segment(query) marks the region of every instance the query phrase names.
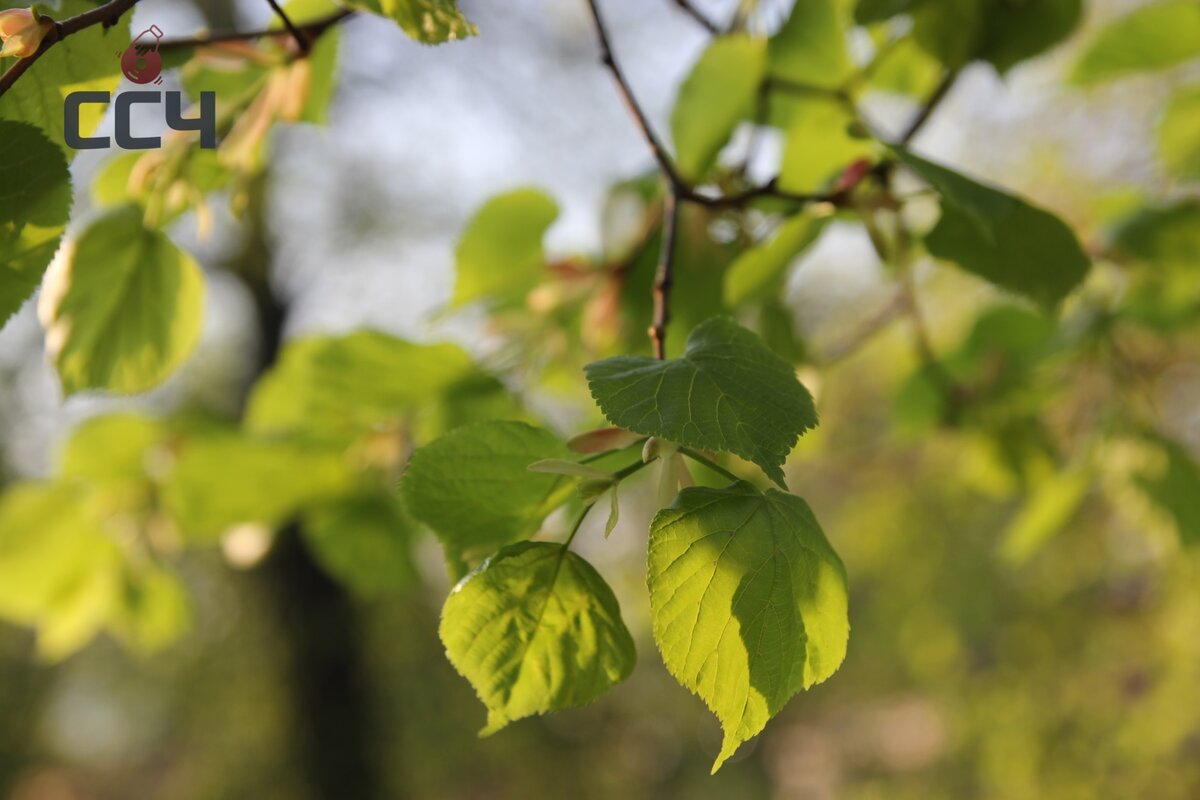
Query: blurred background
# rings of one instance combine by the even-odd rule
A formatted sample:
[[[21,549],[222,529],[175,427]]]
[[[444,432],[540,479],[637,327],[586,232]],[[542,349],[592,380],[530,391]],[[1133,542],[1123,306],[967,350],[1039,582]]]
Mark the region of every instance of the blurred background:
[[[592,706],[516,724],[480,740],[484,709],[445,659],[435,630],[448,579],[433,542],[417,543],[416,578],[404,589],[370,601],[348,597],[313,573],[304,605],[276,580],[286,545],[243,569],[229,549],[188,553],[181,569],[194,606],[191,630],[168,650],[141,657],[104,637],[58,664],[39,660],[29,631],[0,625],[0,795],[14,800],[285,799],[319,797],[320,774],[358,774],[344,798],[879,798],[1200,798],[1200,563],[1161,513],[1104,474],[1046,547],[1018,564],[999,545],[1020,505],[991,441],[968,431],[897,425],[896,396],[916,366],[905,330],[889,330],[833,366],[805,376],[822,408],[822,428],[804,439],[788,466],[789,484],[811,502],[850,573],[852,638],[846,663],[830,682],[800,695],[717,776],[707,775],[720,738],[717,722],[663,669],[650,639],[644,583],[644,538],[653,490],[642,486],[644,514],[626,512],[614,537],[581,536],[581,549],[613,584],[640,651],[634,676]],[[338,84],[327,128],[276,128],[258,240],[288,310],[285,336],[373,327],[419,341],[453,339],[481,357],[495,349],[482,314],[441,314],[453,287],[453,245],[470,214],[491,194],[522,185],[544,187],[563,207],[547,247],[561,257],[599,249],[608,187],[647,170],[650,157],[600,62],[584,3],[565,0],[461,0],[482,35],[454,45],[424,48],[384,21],[358,16],[343,25]],[[1075,38],[1000,78],[988,64],[970,66],[916,144],[919,151],[1028,195],[1076,225],[1087,245],[1128,198],[1167,192],[1152,137],[1165,97],[1192,74],[1138,77],[1086,90],[1065,86],[1062,76],[1089,31],[1140,4],[1134,0],[1090,0]],[[247,227],[216,205],[215,230],[201,240],[190,216],[171,232],[205,265],[210,288],[204,335],[197,354],[166,386],[136,400],[61,396],[32,306],[0,331],[1,481],[46,475],[67,432],[90,416],[117,408],[235,413],[257,368],[260,337],[253,297],[220,266],[245,252]],[[861,227],[834,223],[791,272],[786,300],[807,340],[838,343],[889,302],[880,265]],[[616,49],[651,119],[665,131],[675,91],[708,38],[668,1],[605,0]],[[1195,345],[1137,341],[1140,357],[1164,365],[1153,380],[1135,386],[1179,442],[1200,447],[1200,360]],[[266,2],[144,0],[134,13],[134,32],[156,23],[168,36],[263,27],[272,17]],[[928,264],[919,273],[934,344],[952,351],[990,294],[960,273]],[[913,100],[878,92],[864,106],[883,130],[900,130],[913,112]],[[1051,363],[1042,367],[1050,384],[1069,383],[1082,410],[1111,389]],[[313,631],[333,637],[342,656],[302,674],[297,667]],[[563,434],[576,433],[595,413],[550,398],[543,410]],[[103,161],[84,152],[72,168],[83,188]],[[1134,455],[1114,450],[1099,460],[1120,472]],[[786,0],[763,0],[764,19],[786,15]],[[696,2],[721,20],[737,3]],[[337,607],[336,630],[312,615]]]

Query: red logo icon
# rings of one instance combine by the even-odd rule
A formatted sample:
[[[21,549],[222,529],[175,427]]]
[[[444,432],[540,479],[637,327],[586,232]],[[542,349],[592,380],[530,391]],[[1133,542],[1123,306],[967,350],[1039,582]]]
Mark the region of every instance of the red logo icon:
[[[121,56],[121,65],[124,76],[132,82],[138,84],[161,83],[162,58],[157,49],[164,34],[156,25],[151,25],[148,29],[139,34]]]

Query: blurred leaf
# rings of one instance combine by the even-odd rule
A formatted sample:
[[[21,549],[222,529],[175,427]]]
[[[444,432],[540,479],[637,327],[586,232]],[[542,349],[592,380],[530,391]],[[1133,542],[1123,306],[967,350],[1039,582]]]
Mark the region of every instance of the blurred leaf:
[[[4,324],[34,292],[58,247],[70,213],[72,194],[70,175],[62,152],[34,126],[0,119],[0,327]]]
[[[328,120],[328,110],[335,92],[341,33],[339,27],[335,26],[322,34],[313,45],[306,61],[308,65],[308,84],[303,111],[300,116],[301,121],[324,126]]]
[[[162,503],[188,537],[198,541],[213,541],[234,525],[242,523],[260,523],[273,527],[281,524],[303,509],[341,498],[355,489],[355,479],[342,452],[281,440],[255,440],[233,433],[211,433],[190,438],[179,445],[176,461],[165,481],[162,493]]]
[[[814,242],[824,227],[824,220],[801,213],[785,219],[767,240],[744,251],[731,265],[724,275],[724,303],[730,307],[736,307],[745,302],[764,299],[779,294],[789,268],[800,254]]]
[[[381,494],[356,497],[312,508],[304,517],[303,532],[311,552],[321,567],[361,598],[373,598],[407,587],[414,582],[417,572],[412,559],[411,542],[415,525],[395,498]]]
[[[915,38],[922,47],[939,59],[946,68],[958,70],[974,59],[988,61],[1002,74],[1022,61],[1040,54],[1065,39],[1078,24],[1082,7],[1082,0],[1028,0],[1013,3],[1008,0],[918,0],[911,4]]]
[[[769,41],[769,70],[772,77],[815,87],[831,89],[840,88],[853,72],[853,64],[850,59],[846,39],[849,22],[843,12],[844,4],[837,0],[806,0],[795,3],[787,22]]]
[[[113,25],[92,25],[57,43],[38,58],[35,69],[29,69],[4,96],[0,104],[0,118],[28,122],[42,129],[52,142],[62,148],[69,161],[75,156],[75,151],[67,147],[64,136],[63,102],[66,95],[78,91],[113,92],[121,80],[119,55],[130,45],[129,24],[131,14],[125,14]],[[85,104],[80,109],[79,134],[86,137],[92,134],[106,112],[105,105]],[[63,0],[50,14],[60,20],[94,9],[95,4],[86,0]],[[7,60],[2,60],[0,68],[7,67]]]
[[[791,364],[799,364],[809,359],[806,343],[796,330],[796,322],[793,310],[783,302],[776,298],[770,298],[763,302],[759,312],[758,327],[761,338],[767,347]]]
[[[183,363],[198,341],[202,320],[204,289],[202,273],[190,256],[176,247],[163,233],[144,227],[141,208],[127,204],[95,220],[74,242],[68,254],[51,269],[39,311],[46,330],[47,351],[56,366],[66,395],[87,389],[105,389],[119,393],[142,392],[162,382]]]
[[[839,667],[845,655],[849,631],[845,569],[825,537],[807,504],[801,498],[770,489],[764,494],[743,481],[723,489],[685,488],[672,506],[657,513],[650,528],[648,577],[654,636],[668,670],[683,685],[700,696],[721,722],[725,739],[713,767],[714,773],[736,750],[740,744],[756,735],[796,692],[827,679]]]
[[[125,480],[144,480],[151,466],[147,463],[149,450],[163,441],[166,433],[163,424],[157,420],[128,413],[113,413],[91,418],[81,424],[73,431],[61,454],[58,467],[59,476],[66,479],[80,478],[92,483],[101,484]]]
[[[527,293],[545,277],[543,244],[543,235],[558,216],[558,208],[553,199],[539,190],[530,188],[515,190],[493,197],[479,209],[467,225],[456,249],[456,277],[452,306],[457,307],[479,300],[505,304],[522,301]]]
[[[875,156],[878,147],[872,140],[857,137],[851,134],[851,126],[855,122],[851,112],[838,101],[821,98],[813,98],[794,101],[785,137],[784,150],[779,177],[780,189],[798,193],[814,193],[825,189],[851,162]]]
[[[1160,446],[1165,456],[1165,470],[1143,472],[1137,477],[1136,482],[1149,498],[1171,517],[1176,526],[1181,542],[1189,547],[1200,543],[1200,468],[1189,452],[1177,443],[1160,437],[1152,437]]]
[[[1188,271],[1194,271],[1200,262],[1200,200],[1185,200],[1166,206],[1144,208],[1125,220],[1118,226],[1113,235],[1114,245],[1120,252],[1146,263],[1175,264],[1187,267]]]
[[[145,153],[141,151],[123,152],[105,161],[97,172],[92,184],[91,193],[93,201],[98,207],[105,208],[123,204],[134,199],[130,184],[135,170]]]
[[[477,29],[457,8],[456,0],[345,0],[348,7],[372,12],[389,18],[398,23],[408,36],[424,44],[439,44],[471,37],[478,33]]]
[[[494,733],[516,719],[589,703],[629,676],[637,659],[633,641],[622,620],[617,600],[601,576],[584,559],[558,544],[528,541],[503,548],[453,588],[443,610],[439,633],[451,663],[472,685],[489,712],[483,735]]]
[[[344,441],[378,426],[400,422],[419,405],[430,404],[459,384],[478,380],[481,376],[467,352],[452,344],[414,344],[378,331],[360,330],[343,336],[302,338],[288,343],[273,368],[254,386],[245,419],[248,430],[263,433],[294,432],[313,439]]]
[[[879,59],[870,75],[867,86],[872,89],[923,99],[931,94],[940,80],[943,69],[939,61],[921,48],[913,36],[907,36],[887,49]]]
[[[1200,180],[1200,87],[1195,86],[1174,94],[1168,105],[1158,129],[1160,155],[1167,173],[1180,180]]]
[[[1029,559],[1066,525],[1081,505],[1092,482],[1091,470],[1076,466],[1043,478],[1034,485],[1031,493],[1003,533],[1000,549],[1002,556],[1011,563],[1019,564]]]
[[[679,359],[659,361],[646,357],[622,356],[591,363],[585,369],[592,395],[610,422],[623,428],[692,447],[731,452],[756,463],[774,481],[783,486],[782,465],[802,432],[818,424],[811,396],[796,378],[793,367],[762,344],[757,336],[726,318],[712,318],[694,329],[688,338],[686,353]]]
[[[112,608],[120,556],[116,546],[103,529],[88,496],[81,487],[64,483],[23,483],[8,488],[0,498],[0,617],[39,628],[39,649],[48,657],[59,658],[86,644],[103,625]]]
[[[150,567],[126,575],[112,625],[116,633],[127,645],[142,653],[153,653],[175,642],[188,628],[192,617],[190,600],[182,583],[174,573],[155,567]]]
[[[933,186],[941,196],[942,215],[936,226],[926,237],[926,247],[934,257],[955,262],[964,269],[1009,291],[1024,295],[1048,309],[1053,308],[1082,281],[1090,266],[1090,261],[1070,228],[1055,216],[1003,191],[976,182],[960,174],[925,160],[901,148],[894,148],[899,160]]]
[[[1169,0],[1143,6],[1115,20],[1100,31],[1074,66],[1070,79],[1076,84],[1089,85],[1143,71],[1160,71],[1200,56],[1200,5],[1192,0]]]
[[[679,90],[671,119],[676,151],[676,165],[684,177],[695,182],[702,180],[740,122],[752,115],[766,66],[766,45],[764,41],[740,34],[717,37],[704,52]]]
[[[538,460],[569,457],[567,447],[548,431],[520,422],[495,420],[459,427],[415,452],[401,480],[401,492],[412,515],[432,529],[452,555],[487,555],[502,545],[528,538],[538,531],[544,518],[570,495],[572,485],[555,475],[532,473],[526,467]]]

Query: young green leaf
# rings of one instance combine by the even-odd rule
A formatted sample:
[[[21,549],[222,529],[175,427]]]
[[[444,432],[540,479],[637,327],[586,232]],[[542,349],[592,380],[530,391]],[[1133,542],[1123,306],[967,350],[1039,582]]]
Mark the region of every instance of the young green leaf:
[[[542,459],[563,459],[570,453],[553,433],[521,422],[496,420],[459,427],[416,451],[401,481],[401,492],[412,515],[431,528],[452,555],[485,555],[503,545],[524,539],[536,533],[545,517],[569,496],[574,483],[554,474],[530,472],[527,466]]]
[[[753,300],[763,300],[778,293],[786,277],[788,269],[800,254],[816,240],[824,226],[824,221],[805,214],[799,213],[783,221],[769,239],[746,250],[731,264],[724,277],[723,293],[725,303],[732,308]]]
[[[1152,437],[1161,446],[1165,459],[1165,467],[1156,471],[1148,470],[1137,476],[1137,483],[1150,499],[1169,515],[1176,526],[1181,542],[1189,547],[1200,543],[1200,466],[1189,452],[1178,443],[1158,437]]]
[[[57,368],[66,395],[87,389],[105,389],[120,393],[137,393],[158,385],[180,366],[196,344],[201,330],[204,290],[202,273],[191,257],[173,244],[163,233],[144,227],[141,208],[129,204],[98,218],[51,268],[38,312],[46,329],[46,347]]]
[[[1160,123],[1158,131],[1159,151],[1166,173],[1180,180],[1200,180],[1200,87],[1193,86],[1176,94],[1170,101]]]
[[[481,735],[493,733],[514,720],[589,703],[630,675],[636,659],[633,640],[621,619],[618,603],[610,588],[590,564],[558,543],[528,542],[508,546],[491,557],[456,586],[444,605],[439,633],[452,665],[470,682],[488,711],[488,722]]]
[[[1138,72],[1163,70],[1200,56],[1200,5],[1192,0],[1169,0],[1142,6],[1119,18],[1100,31],[1074,67],[1070,77],[1075,84],[1090,85]]]
[[[480,208],[469,222],[456,249],[456,275],[452,306],[457,307],[479,300],[500,304],[510,304],[522,301],[527,293],[541,281],[545,274],[544,263],[543,236],[558,215],[558,208],[553,199],[540,190],[528,188],[515,190],[492,198]]]
[[[701,181],[740,122],[752,115],[766,66],[766,45],[764,41],[740,34],[717,37],[702,55],[680,89],[671,119],[676,151],[676,165],[683,176],[693,181]]]
[[[843,11],[845,4],[837,0],[806,0],[794,4],[789,20],[769,41],[769,64],[772,77],[821,88],[834,89],[841,87],[853,70],[846,41],[848,22]]]
[[[130,13],[113,20],[111,25],[93,25],[80,30],[46,50],[37,60],[36,69],[30,69],[5,93],[0,104],[0,118],[23,121],[41,128],[51,141],[62,149],[67,159],[72,160],[77,152],[67,147],[64,136],[63,97],[75,91],[113,92],[121,81],[120,55],[130,44],[129,27]],[[83,136],[90,136],[107,110],[103,104],[84,104],[80,110],[79,133]],[[96,9],[96,4],[90,0],[62,0],[53,12],[53,17],[60,20]]]
[[[439,44],[471,37],[478,33],[477,29],[457,7],[457,0],[347,0],[347,5],[392,19],[413,39],[424,44]]]
[[[845,655],[849,631],[846,580],[843,564],[830,546],[807,504],[801,498],[770,489],[764,494],[743,481],[722,489],[684,488],[672,506],[659,512],[650,527],[648,576],[654,636],[669,671],[682,684],[700,697],[719,719],[724,730],[723,746],[713,766],[714,773],[745,741],[757,734],[794,694],[826,679],[839,667]]]
[[[717,317],[698,325],[689,336],[683,357],[662,362],[646,357],[622,356],[595,362],[584,367],[592,394],[605,416],[614,424],[645,435],[656,436],[691,447],[732,452],[759,465],[774,482],[783,485],[782,465],[801,433],[816,426],[817,418],[811,395],[797,379],[791,366],[763,345],[754,334],[730,320]]]
[[[72,195],[70,176],[63,153],[36,128],[24,123],[0,120],[0,327],[4,324],[34,292],[59,246],[70,212]]]
[[[926,238],[926,247],[933,256],[950,261],[1006,290],[1026,296],[1046,308],[1053,308],[1082,281],[1090,266],[1090,261],[1071,229],[1056,216],[1004,191],[981,184],[953,171],[923,159],[902,148],[893,148],[899,160],[931,185],[941,196],[942,217]]]

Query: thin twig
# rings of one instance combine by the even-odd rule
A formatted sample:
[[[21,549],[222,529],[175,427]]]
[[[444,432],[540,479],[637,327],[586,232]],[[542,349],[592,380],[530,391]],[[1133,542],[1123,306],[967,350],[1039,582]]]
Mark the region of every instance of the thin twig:
[[[688,0],[674,0],[674,4],[701,26],[707,30],[710,34],[717,35],[721,34],[721,27],[697,8]]]
[[[629,83],[615,58],[607,30],[598,7],[597,0],[587,0],[597,35],[602,61],[611,73],[623,100],[641,133],[650,146],[660,169],[675,188],[686,186],[665,147],[654,131],[639,103],[638,103]]]
[[[712,460],[694,450],[687,447],[679,447],[679,453],[701,464],[714,472],[735,482],[743,480],[742,478],[721,466]]]
[[[653,322],[649,330],[655,358],[664,361],[667,330],[670,320],[670,295],[674,279],[674,261],[679,217],[678,202],[674,185],[668,185],[663,203],[663,232],[658,264],[653,287],[654,313]]]
[[[110,26],[140,0],[112,0],[103,5],[61,21],[57,21],[42,41],[37,51],[15,63],[0,76],[0,96],[6,93],[25,72],[46,52],[58,42],[73,34],[98,24]]]
[[[165,51],[256,40],[266,37],[288,35],[287,31],[275,29],[259,30],[218,34],[203,34],[193,37],[165,41],[160,44],[159,51]],[[298,25],[298,29],[311,40],[315,40],[329,28],[352,16],[354,12],[348,9],[343,9],[311,22]]]
[[[898,144],[905,145],[910,143],[921,130],[947,95],[957,80],[958,72],[952,70],[946,72],[932,94],[923,105],[900,138]]]
[[[307,54],[311,46],[311,42],[307,37],[292,21],[288,15],[276,0],[267,0],[268,3],[287,29],[291,34],[297,43],[301,54]]]

